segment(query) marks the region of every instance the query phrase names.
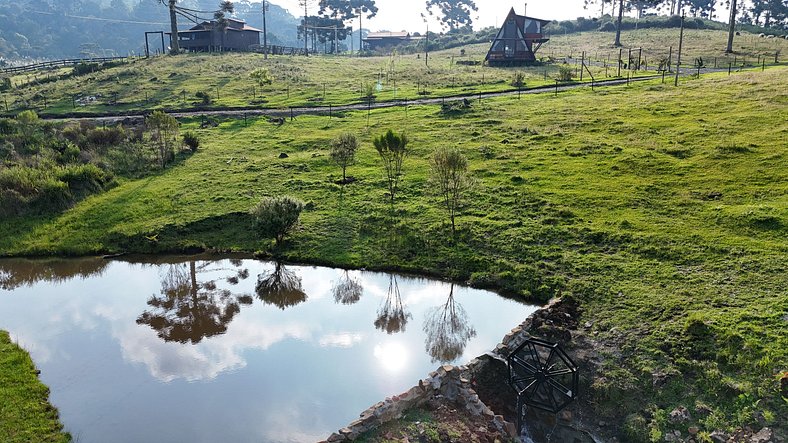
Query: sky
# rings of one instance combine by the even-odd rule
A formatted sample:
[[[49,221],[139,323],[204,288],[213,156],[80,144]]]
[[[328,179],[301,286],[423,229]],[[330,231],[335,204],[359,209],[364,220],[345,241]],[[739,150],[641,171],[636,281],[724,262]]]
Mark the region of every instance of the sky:
[[[425,13],[425,0],[377,0],[376,4],[379,9],[377,16],[370,20],[364,22],[364,27],[376,31],[381,30],[418,32],[426,27],[420,14]],[[583,0],[528,0],[527,15],[552,20],[574,19],[581,16],[598,15],[599,11],[591,11],[583,9]],[[474,28],[478,29],[483,27],[499,25],[514,5],[517,14],[523,14],[525,7],[525,2],[506,0],[475,0],[478,7],[478,20],[474,19]],[[287,9],[294,15],[298,16],[303,15],[303,8],[298,6],[298,0],[270,0],[272,4],[277,4]],[[440,30],[437,19],[434,15],[430,21],[430,30]],[[316,12],[318,0],[310,0],[312,10]]]

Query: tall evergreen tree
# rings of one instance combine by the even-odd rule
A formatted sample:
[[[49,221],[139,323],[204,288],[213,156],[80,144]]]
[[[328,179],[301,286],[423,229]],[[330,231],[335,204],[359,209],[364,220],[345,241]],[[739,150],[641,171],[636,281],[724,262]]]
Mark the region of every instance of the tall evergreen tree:
[[[428,12],[432,15],[434,9],[438,9],[441,15],[440,20],[443,25],[449,28],[449,32],[454,31],[463,26],[470,27],[473,21],[472,12],[478,11],[478,8],[473,0],[427,0],[426,5]]]

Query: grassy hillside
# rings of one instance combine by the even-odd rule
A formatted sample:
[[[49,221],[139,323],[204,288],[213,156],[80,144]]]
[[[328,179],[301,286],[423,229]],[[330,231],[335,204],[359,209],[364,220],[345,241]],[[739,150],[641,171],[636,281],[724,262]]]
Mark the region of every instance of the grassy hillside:
[[[0,400],[0,440],[7,443],[45,442],[50,443],[71,441],[70,436],[62,432],[62,427],[59,423],[57,410],[51,407],[47,402],[49,391],[38,379],[34,365],[27,353],[11,342],[7,332],[0,330]]]
[[[758,34],[744,32],[734,38],[734,53],[730,55],[725,54],[728,35],[726,31],[706,29],[685,29],[681,63],[691,66],[696,58],[702,57],[708,66],[712,66],[716,58],[719,66],[727,67],[729,62],[757,64],[760,57],[765,57],[768,63],[773,63],[775,53],[780,53],[778,61],[788,61],[788,40],[775,38],[769,39],[758,37]],[[572,53],[577,56],[583,51],[595,59],[606,59],[608,55],[615,61],[618,54],[618,48],[613,47],[615,32],[585,32],[565,35],[553,35],[551,41],[545,48],[546,52],[561,55]],[[675,61],[679,40],[679,29],[640,29],[642,30],[623,31],[621,39],[626,54],[628,48],[643,48],[647,60],[654,61],[662,57],[667,57],[672,46]]]
[[[703,412],[691,416],[702,432],[748,425],[769,424],[785,437],[788,406],[779,387],[788,370],[788,282],[786,265],[788,253],[788,119],[788,68],[774,68],[761,72],[708,76],[674,88],[657,83],[562,94],[490,99],[458,113],[445,114],[433,106],[350,113],[339,118],[301,117],[280,127],[263,120],[227,120],[215,128],[200,129],[198,120],[182,122],[204,138],[202,150],[170,169],[142,180],[122,180],[117,188],[85,200],[61,215],[9,219],[0,222],[0,250],[7,254],[85,254],[128,251],[148,252],[197,249],[253,251],[270,245],[253,234],[248,210],[263,196],[291,194],[308,202],[300,228],[278,254],[289,260],[357,267],[392,268],[445,276],[542,300],[559,292],[579,298],[592,333],[600,340],[605,377],[594,382],[591,392],[602,416],[624,425],[629,439],[660,440],[667,430],[687,428],[667,421],[667,413],[679,405]],[[467,155],[477,184],[458,220],[458,237],[452,240],[446,214],[428,185],[429,155],[441,146],[459,147]],[[393,210],[386,203],[382,170],[370,139],[390,128],[409,134],[412,153],[405,161],[403,189]],[[357,164],[347,171],[359,181],[343,188],[335,184],[342,172],[328,160],[329,140],[346,131],[359,135],[363,144]]]
[[[176,109],[195,108],[316,106],[366,102],[365,97],[370,90],[378,101],[412,99],[422,96],[440,96],[512,89],[511,83],[516,72],[525,72],[526,88],[552,83],[558,69],[556,65],[507,69],[460,65],[452,62],[483,60],[490,45],[481,44],[431,53],[429,68],[425,66],[423,54],[357,58],[314,57],[310,58],[279,56],[263,60],[262,55],[238,54],[231,56],[191,54],[173,58],[138,59],[118,67],[56,81],[55,77],[68,74],[68,69],[12,77],[15,87],[2,94],[1,113],[7,102],[10,115],[29,108],[45,114],[124,112],[157,108]],[[696,57],[703,57],[708,67],[725,66],[729,62],[756,64],[763,55],[772,63],[777,50],[788,56],[788,42],[781,39],[761,39],[749,33],[737,38],[735,55],[725,58],[726,33],[718,30],[699,30],[687,29],[683,59],[686,66],[692,66]],[[552,36],[552,40],[540,50],[539,56],[560,59],[569,56],[579,58],[583,50],[593,62],[591,69],[597,80],[616,75],[618,49],[612,47],[613,33],[593,32]],[[627,48],[644,48],[645,67],[654,71],[673,45],[675,55],[678,44],[678,29],[648,29],[623,32],[622,40]],[[261,66],[270,69],[274,82],[260,88],[248,74]],[[206,104],[195,95],[204,92],[211,100]],[[605,65],[615,66],[605,70]]]

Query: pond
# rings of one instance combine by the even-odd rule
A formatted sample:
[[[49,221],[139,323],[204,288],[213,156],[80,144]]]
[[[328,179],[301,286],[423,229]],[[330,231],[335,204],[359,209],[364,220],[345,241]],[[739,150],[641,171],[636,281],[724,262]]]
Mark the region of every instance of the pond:
[[[506,333],[537,308],[490,293],[439,281],[380,273],[288,265],[239,258],[175,257],[147,257],[138,259],[0,260],[0,328],[31,353],[65,426],[78,442],[315,442],[359,417],[363,410],[386,397],[405,391],[442,363],[461,364],[494,348]]]

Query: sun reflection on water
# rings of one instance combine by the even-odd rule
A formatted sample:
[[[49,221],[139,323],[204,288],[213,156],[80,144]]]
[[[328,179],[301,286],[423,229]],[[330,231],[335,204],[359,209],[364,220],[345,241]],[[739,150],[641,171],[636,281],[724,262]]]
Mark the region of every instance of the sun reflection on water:
[[[409,358],[409,353],[407,349],[402,343],[394,341],[384,343],[375,345],[374,350],[374,355],[382,367],[389,372],[396,373],[403,371],[407,366]]]

